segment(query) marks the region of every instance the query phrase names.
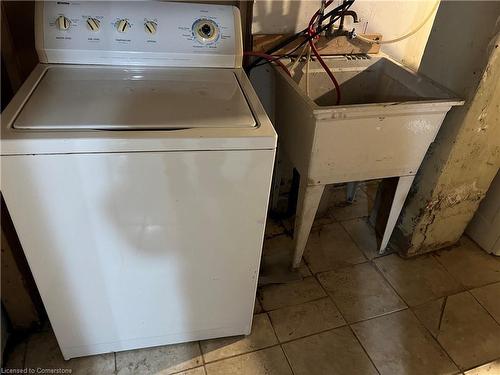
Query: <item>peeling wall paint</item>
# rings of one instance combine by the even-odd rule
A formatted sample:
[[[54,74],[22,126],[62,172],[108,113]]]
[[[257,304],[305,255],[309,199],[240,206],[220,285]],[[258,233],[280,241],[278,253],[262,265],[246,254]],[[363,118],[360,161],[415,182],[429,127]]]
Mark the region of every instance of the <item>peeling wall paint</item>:
[[[442,4],[436,18],[438,26],[430,38],[423,58],[420,72],[454,90],[467,100],[464,106],[452,110],[447,117],[435,141],[426,156],[401,214],[393,244],[407,256],[416,255],[454,244],[459,239],[478,207],[500,166],[500,44],[500,4],[496,2],[455,2]],[[467,17],[473,11],[476,15],[468,18],[469,25],[460,24],[461,30],[439,20]],[[453,60],[454,56],[463,56],[464,46],[472,46],[467,53],[477,57]]]

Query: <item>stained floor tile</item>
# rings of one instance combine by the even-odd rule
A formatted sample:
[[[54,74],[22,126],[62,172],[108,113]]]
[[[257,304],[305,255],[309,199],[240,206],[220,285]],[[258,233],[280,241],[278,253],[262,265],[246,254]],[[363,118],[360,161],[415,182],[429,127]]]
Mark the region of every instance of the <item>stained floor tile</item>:
[[[322,299],[298,305],[272,311],[269,314],[273,326],[280,342],[288,341],[305,336],[341,326],[346,324],[340,313],[333,303],[330,298],[324,298]]]
[[[470,288],[481,286],[495,282],[500,281],[500,260],[494,256],[489,254],[482,250],[474,243],[466,237],[462,237],[460,246],[451,249],[438,252],[435,256],[455,278],[461,282],[465,287]]]
[[[500,374],[500,359],[495,361],[494,361],[465,372],[465,375],[496,375]]]
[[[29,340],[27,346],[25,365],[28,368],[37,368],[54,369],[58,368],[65,369],[72,369],[71,374],[85,375],[106,374],[114,374],[115,369],[114,354],[111,353],[100,355],[75,358],[65,362],[60,350],[54,334],[50,331],[34,334]]]
[[[444,307],[445,298],[440,298],[440,299],[428,302],[418,306],[411,308],[417,317],[421,322],[431,333],[436,339],[438,335],[440,327],[441,317],[442,312]]]
[[[373,204],[364,191],[358,188],[353,204],[347,204],[346,199],[345,190],[338,190],[332,195],[331,202],[334,201],[333,206],[330,210],[329,214],[338,221],[350,220],[355,218],[366,217],[370,214]]]
[[[291,270],[291,265],[293,254],[293,239],[287,235],[280,235],[264,241],[264,245],[263,254],[261,262],[261,267],[259,275],[259,285],[265,285],[271,283],[282,283],[294,280],[299,280],[312,274],[306,264],[302,261],[297,270]]]
[[[251,334],[247,336],[240,336],[206,340],[200,342],[205,362],[210,362],[229,357],[257,350],[277,344],[278,342],[269,319],[266,313],[254,315]]]
[[[273,347],[238,356],[212,363],[206,364],[207,374],[210,375],[288,375],[292,375],[292,373],[281,348],[278,345]]]
[[[259,288],[258,293],[259,300],[264,310],[268,311],[288,306],[295,305],[321,298],[326,296],[326,294],[314,277],[307,277],[301,280],[283,284],[267,285]]]
[[[195,342],[155,347],[143,349],[120,352],[116,352],[116,366],[119,375],[132,374],[143,374],[160,373],[165,375],[179,372],[199,366],[203,363],[198,343]]]
[[[311,230],[304,254],[304,257],[312,272],[316,273],[342,267],[348,265],[361,263],[366,261],[366,259],[361,251],[352,240],[342,226],[338,223],[332,223],[321,227],[317,230]]]
[[[471,290],[471,292],[485,309],[489,312],[498,323],[500,323],[500,282]]]
[[[458,370],[443,350],[409,310],[405,310],[352,325],[353,330],[377,368],[381,375],[404,374],[455,374]]]
[[[407,304],[411,306],[419,305],[434,299],[453,294],[463,290],[461,286],[434,257],[429,255],[408,259],[403,259],[395,254],[373,260],[375,263],[400,296],[404,299]]]
[[[461,293],[447,297],[443,312],[437,339],[452,358],[462,369],[469,369],[484,363],[500,358],[500,326],[468,292]]]
[[[378,252],[379,248],[379,244],[374,228],[368,223],[367,218],[359,218],[355,219],[341,222],[341,224],[348,233],[358,247],[364,254],[370,260],[380,256]]]
[[[288,359],[291,365],[295,375],[338,375],[355,374],[359,375],[378,374],[368,357],[348,327],[343,327],[283,344],[283,348]]]
[[[319,274],[318,279],[325,289],[331,296],[345,318],[349,322],[354,322],[374,317],[406,308],[404,303],[371,264],[365,263]]]

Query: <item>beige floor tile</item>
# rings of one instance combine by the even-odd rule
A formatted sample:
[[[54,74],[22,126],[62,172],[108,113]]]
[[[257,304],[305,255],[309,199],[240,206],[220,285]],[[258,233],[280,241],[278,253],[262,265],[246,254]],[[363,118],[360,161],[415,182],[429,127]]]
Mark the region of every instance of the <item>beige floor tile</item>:
[[[493,284],[471,290],[471,292],[485,309],[489,312],[498,323],[500,323],[500,282]]]
[[[370,263],[365,263],[319,274],[318,279],[325,289],[331,296],[346,320],[350,323],[374,317],[406,308],[404,303]]]
[[[27,342],[23,341],[13,347],[11,351],[7,353],[4,353],[4,355],[7,355],[5,364],[5,368],[12,369],[17,369],[24,368],[26,350]]]
[[[209,375],[292,375],[292,373],[281,348],[278,346],[273,347],[234,357],[206,365],[207,373]]]
[[[457,293],[463,290],[461,286],[432,255],[426,255],[408,259],[404,259],[395,254],[392,254],[381,258],[375,259],[374,262],[397,292],[405,301],[408,305],[413,306],[422,304],[431,300]]]
[[[348,327],[342,327],[334,330],[325,332],[283,344],[283,348],[288,359],[291,365],[295,375],[340,375],[355,374],[360,375],[377,374],[376,370],[364,351]]]
[[[333,223],[321,227],[317,230],[311,230],[304,254],[304,257],[311,271],[315,273],[342,267],[348,265],[361,263],[366,261],[366,259],[361,251],[352,240],[342,226],[338,223]]]
[[[461,293],[447,297],[440,325],[439,333],[437,339],[452,358],[460,367],[462,370],[471,368],[495,359],[500,358],[500,326],[468,292]]]
[[[462,237],[460,246],[451,249],[438,252],[435,256],[455,278],[461,282],[465,287],[470,288],[481,286],[495,282],[500,281],[500,260],[494,256],[489,254],[482,250],[474,243],[466,237]]]
[[[293,240],[290,236],[286,235],[279,235],[264,241],[264,246],[259,277],[259,283],[267,284],[269,280],[272,283],[280,283],[299,279],[312,275],[306,264],[302,261],[298,269],[294,270],[290,270],[293,254]]]
[[[436,339],[439,333],[441,316],[445,302],[445,298],[440,298],[440,299],[428,302],[418,306],[412,307],[413,311],[417,317],[421,322],[431,333]]]
[[[201,366],[199,367],[198,367],[184,371],[177,373],[174,374],[176,375],[206,375],[205,367]],[[157,373],[154,375],[159,375],[164,373]]]
[[[254,316],[251,334],[247,336],[239,336],[201,341],[201,347],[205,361],[206,362],[210,362],[229,357],[257,350],[274,345],[278,342],[270,321],[266,313],[262,313]]]
[[[314,277],[307,277],[301,280],[283,284],[267,285],[259,288],[258,293],[259,300],[264,310],[268,311],[288,306],[295,305],[321,298],[326,296],[326,294]]]
[[[273,326],[280,342],[288,341],[341,326],[346,324],[340,313],[329,297],[298,305],[272,311],[269,314]]]
[[[114,374],[115,367],[114,354],[110,353],[101,355],[77,358],[65,361],[61,353],[55,337],[51,331],[47,331],[31,336],[28,342],[27,346],[25,366],[28,368],[36,368],[55,369],[59,368],[72,370],[71,374],[76,375]]]
[[[341,190],[337,190],[336,194],[333,194],[331,200],[333,206],[330,210],[329,214],[338,221],[342,221],[369,216],[374,203],[369,199],[366,194],[362,189],[358,189],[356,193],[355,200],[352,204],[347,204],[345,196],[345,191]]]
[[[500,359],[495,361],[494,361],[465,372],[465,375],[496,375],[500,374]]]
[[[439,345],[419,322],[410,310],[405,310],[352,325],[353,330],[377,368],[381,375],[404,374],[454,374],[459,371]]]
[[[120,352],[116,352],[116,366],[119,375],[131,374],[129,375],[158,373],[164,375],[175,373],[199,366],[203,363],[198,343],[195,342],[163,346]]]
[[[379,245],[375,231],[373,227],[368,223],[367,218],[359,218],[355,219],[341,222],[341,224],[348,233],[358,247],[364,254],[370,260],[380,256],[378,252]]]

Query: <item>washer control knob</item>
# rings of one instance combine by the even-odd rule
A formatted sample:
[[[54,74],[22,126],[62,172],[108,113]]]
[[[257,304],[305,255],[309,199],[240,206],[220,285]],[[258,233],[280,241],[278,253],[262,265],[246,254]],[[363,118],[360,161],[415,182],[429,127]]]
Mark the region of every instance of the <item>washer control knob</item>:
[[[99,20],[95,18],[89,17],[86,22],[87,26],[88,29],[94,32],[96,32],[99,30],[100,26],[100,22]]]
[[[56,25],[59,30],[68,30],[71,25],[71,21],[63,15],[60,15],[56,20]]]
[[[126,19],[122,19],[118,21],[115,24],[117,31],[122,33],[127,31],[131,26],[128,20]]]
[[[144,25],[146,33],[151,34],[155,34],[157,30],[157,23],[152,21],[146,21]]]
[[[213,20],[209,19],[199,19],[193,24],[192,31],[194,36],[199,42],[204,43],[210,43],[214,42],[218,39],[219,35],[219,28],[217,24]]]

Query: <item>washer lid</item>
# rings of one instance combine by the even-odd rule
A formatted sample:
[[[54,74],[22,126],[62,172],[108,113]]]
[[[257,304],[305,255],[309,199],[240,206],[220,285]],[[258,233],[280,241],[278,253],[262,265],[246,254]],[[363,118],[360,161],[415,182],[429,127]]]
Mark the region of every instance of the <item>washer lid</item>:
[[[43,130],[120,129],[125,130],[158,129],[214,128],[247,128],[256,126],[256,122],[233,71],[228,69],[184,69],[174,68],[150,69],[111,67],[51,67],[46,72],[25,104],[12,127],[19,129]]]

